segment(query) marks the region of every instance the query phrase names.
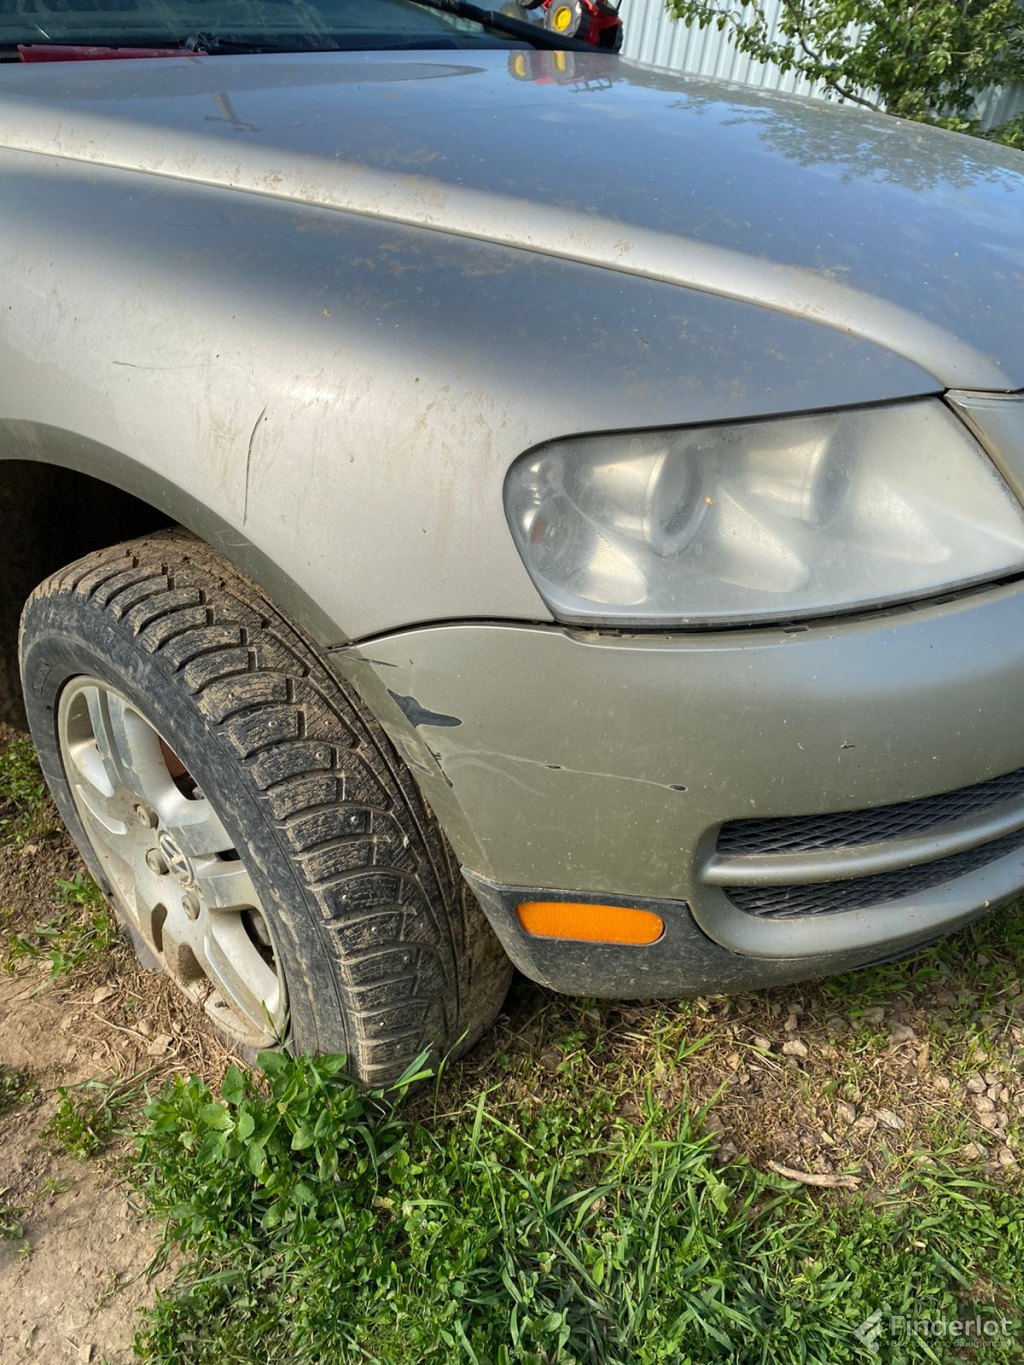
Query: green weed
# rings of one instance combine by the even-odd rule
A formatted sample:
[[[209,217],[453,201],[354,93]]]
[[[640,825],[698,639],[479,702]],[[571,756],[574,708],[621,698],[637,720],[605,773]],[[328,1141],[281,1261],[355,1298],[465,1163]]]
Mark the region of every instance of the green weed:
[[[32,1101],[37,1093],[34,1079],[28,1071],[20,1068],[12,1068],[0,1063],[0,1116],[15,1108]]]
[[[111,1084],[97,1079],[92,1079],[70,1086],[57,1087],[58,1101],[56,1111],[45,1127],[43,1135],[49,1146],[83,1160],[99,1155],[119,1134],[121,1118],[126,1108],[141,1092],[143,1077],[139,1076],[124,1082]]]
[[[878,1308],[892,1315],[944,1317],[1013,1313],[1023,1294],[1024,1223],[1015,1194],[935,1161],[903,1176],[880,1203],[859,1196],[822,1198],[740,1162],[720,1168],[686,1105],[663,1106],[649,1091],[632,1123],[582,1101],[502,1103],[497,1091],[447,1113],[417,1117],[390,1097],[359,1092],[344,1077],[342,1059],[263,1055],[261,1079],[230,1069],[217,1098],[200,1079],[175,1080],[149,1108],[138,1144],[138,1172],[150,1209],[166,1222],[166,1242],[190,1258],[172,1293],[161,1295],[135,1345],[143,1360],[194,1363],[217,1360],[374,1361],[395,1365],[462,1361],[477,1365],[676,1365],[680,1362],[853,1362],[866,1358],[856,1328]],[[993,1345],[986,1359],[1010,1361],[1019,1342]]]
[[[23,1241],[25,1233],[22,1220],[26,1210],[9,1202],[7,1197],[9,1192],[6,1188],[0,1188],[0,1242],[9,1241]]]
[[[53,917],[26,934],[10,933],[3,965],[11,972],[24,959],[48,959],[51,979],[63,976],[85,963],[107,955],[117,936],[116,924],[101,891],[87,875],[79,874],[69,880],[55,879],[56,901],[64,906]]]
[[[31,741],[27,736],[18,736],[0,751],[0,841],[18,845],[43,837],[57,827],[55,813],[47,795],[45,785]]]

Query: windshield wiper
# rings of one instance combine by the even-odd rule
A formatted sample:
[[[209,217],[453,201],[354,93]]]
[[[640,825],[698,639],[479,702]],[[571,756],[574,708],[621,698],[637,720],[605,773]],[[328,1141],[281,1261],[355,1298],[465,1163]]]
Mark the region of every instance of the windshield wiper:
[[[17,61],[29,63],[180,57],[185,56],[236,55],[334,51],[337,45],[329,36],[322,41],[303,35],[287,35],[266,40],[215,38],[198,33],[178,42],[172,39],[130,39],[115,44],[42,42],[12,44],[0,49],[0,60]]]
[[[573,38],[551,33],[536,25],[509,17],[478,5],[469,0],[412,0],[417,4],[433,10],[476,22],[485,28],[519,38],[534,47],[549,49],[595,52],[594,46]]]
[[[41,42],[11,44],[0,49],[0,61],[56,62],[199,56],[261,54],[364,50],[368,40],[346,43],[344,35],[324,34],[284,34],[257,40],[197,33],[176,43],[175,39],[134,37],[115,43],[79,43]],[[467,0],[411,0],[418,6],[477,23],[484,29],[510,36],[536,48],[594,52],[593,46],[572,38],[549,32],[533,24],[508,17]],[[458,46],[458,35],[439,34],[420,37],[395,35],[394,39],[381,43],[381,48]]]
[[[10,60],[17,60],[28,63],[142,58],[181,57],[187,50],[180,47],[161,47],[88,45],[48,43],[17,44],[16,48],[4,49],[3,56]]]

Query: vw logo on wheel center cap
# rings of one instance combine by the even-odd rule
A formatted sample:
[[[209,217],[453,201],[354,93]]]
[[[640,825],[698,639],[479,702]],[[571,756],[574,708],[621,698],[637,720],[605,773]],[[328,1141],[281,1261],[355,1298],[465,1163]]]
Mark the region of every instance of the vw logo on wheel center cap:
[[[193,889],[197,884],[191,863],[168,832],[163,830],[158,837],[158,848],[166,863],[170,872],[181,887],[186,890]]]

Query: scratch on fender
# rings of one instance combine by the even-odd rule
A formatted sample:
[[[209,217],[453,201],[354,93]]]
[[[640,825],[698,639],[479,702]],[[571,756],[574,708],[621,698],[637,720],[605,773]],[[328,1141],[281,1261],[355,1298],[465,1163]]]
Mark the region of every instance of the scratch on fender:
[[[248,513],[251,465],[255,438],[259,426],[266,416],[268,405],[264,405],[253,426],[248,443],[245,470],[242,521],[242,526],[246,524]]]

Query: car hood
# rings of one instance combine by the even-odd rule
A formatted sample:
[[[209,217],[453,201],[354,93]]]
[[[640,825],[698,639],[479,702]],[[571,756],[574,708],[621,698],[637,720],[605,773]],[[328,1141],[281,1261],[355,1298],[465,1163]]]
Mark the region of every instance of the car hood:
[[[995,390],[1024,387],[1024,156],[988,143],[845,108],[672,75],[600,54],[468,51],[218,57],[0,67],[0,143],[14,150],[95,163],[354,213],[507,245],[746,301],[863,337],[913,361],[943,386]]]

